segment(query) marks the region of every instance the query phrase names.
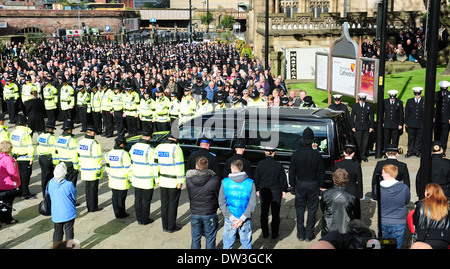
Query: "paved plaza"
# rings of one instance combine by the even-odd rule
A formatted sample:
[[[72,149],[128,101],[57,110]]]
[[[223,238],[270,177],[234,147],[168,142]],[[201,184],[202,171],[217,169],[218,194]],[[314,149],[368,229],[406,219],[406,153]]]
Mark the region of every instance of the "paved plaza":
[[[112,193],[108,186],[106,171],[99,187],[99,205],[103,210],[91,213],[87,213],[84,191],[84,182],[79,179],[77,184],[78,200],[77,215],[74,228],[75,238],[80,242],[83,249],[189,249],[191,240],[189,200],[185,186],[183,186],[179,206],[177,222],[182,230],[172,233],[162,232],[160,208],[160,192],[158,187],[155,190],[151,206],[151,218],[156,221],[145,226],[136,223],[134,208],[134,190],[132,186],[128,191],[126,206],[129,217],[120,220],[114,217],[111,200]],[[17,224],[9,225],[4,224],[0,230],[0,249],[48,249],[52,248],[53,223],[50,217],[41,216],[38,211],[38,205],[42,198],[40,182],[40,169],[37,159],[33,164],[33,171],[30,186],[30,191],[37,194],[37,199],[24,200],[21,196],[15,199],[13,217],[19,221]],[[280,235],[279,239],[263,238],[259,223],[260,211],[260,205],[259,201],[253,217],[253,249],[307,249],[320,238],[322,212],[319,208],[316,218],[315,239],[311,242],[300,242],[296,236],[296,216],[294,204],[294,195],[288,193],[282,202]],[[368,199],[361,201],[363,222],[370,226],[372,230],[377,231],[377,205],[375,201]],[[411,201],[409,208],[413,209],[416,199],[415,180],[420,161],[417,157],[406,158],[400,154],[399,160],[407,162],[411,180]],[[377,161],[372,155],[367,162],[362,163],[364,190],[365,195],[369,192],[373,170]],[[113,147],[114,139],[98,136],[97,139],[103,147],[103,153],[107,152]],[[219,231],[217,237],[217,247],[222,249],[223,215],[219,212]],[[75,137],[77,141],[85,135],[79,132],[80,127],[76,124]],[[62,123],[58,121],[55,135],[60,135]],[[404,247],[408,247],[410,233],[407,231]],[[241,248],[240,244],[237,240],[234,248]],[[8,125],[10,133],[15,127]],[[37,139],[37,133],[33,137],[35,144]],[[204,239],[201,246],[204,248]]]

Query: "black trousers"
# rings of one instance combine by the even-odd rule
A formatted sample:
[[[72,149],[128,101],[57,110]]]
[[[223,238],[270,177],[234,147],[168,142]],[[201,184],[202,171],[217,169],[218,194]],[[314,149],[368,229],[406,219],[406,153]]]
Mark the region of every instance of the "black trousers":
[[[444,154],[447,148],[447,145],[449,133],[450,125],[448,122],[443,122],[445,123],[436,123],[435,134],[435,140],[438,140],[442,142],[444,152]]]
[[[5,100],[7,108],[7,109],[9,116],[10,123],[14,124],[16,120],[16,116],[18,115],[18,108],[17,104],[14,99],[10,98],[12,99]]]
[[[75,239],[74,238],[74,224],[75,218],[66,222],[58,223],[54,223],[53,243],[55,244],[59,242],[63,241],[63,236],[65,233],[65,240]]]
[[[113,126],[113,115],[109,112],[111,111],[102,111],[102,115],[103,123],[105,130],[104,129],[106,137],[107,136],[112,136],[113,134],[114,129]]]
[[[413,128],[409,127],[407,128],[408,138],[408,153],[416,154],[421,153],[422,143],[422,128]]]
[[[16,196],[21,196],[21,191],[17,189],[12,189],[14,190],[0,190],[0,200],[3,202],[4,206],[0,206],[0,222],[3,223],[13,220],[12,213],[13,202]]]
[[[125,207],[125,202],[127,195],[127,190],[120,190],[112,189],[112,202],[114,214],[116,218],[122,218],[126,216]]]
[[[97,129],[98,130],[98,134],[101,134],[102,132],[102,113],[98,112],[92,112],[93,124]]]
[[[57,114],[57,109],[54,109],[50,110],[46,110],[48,121],[49,123],[53,123],[56,124]]]
[[[136,118],[133,116],[126,116],[126,118],[128,129],[128,135],[131,136],[137,135],[137,118]]]
[[[367,130],[356,130],[355,135],[354,133],[355,137],[359,150],[360,150],[361,157],[362,159],[366,159],[368,156],[368,149],[367,149],[369,137],[369,131]]]
[[[146,130],[150,132],[151,133],[153,133],[153,122],[151,121],[141,121],[142,127],[142,131]]]
[[[154,122],[156,123],[156,127],[157,131],[156,129],[157,132],[166,131],[170,131],[171,127],[170,129],[170,122]]]
[[[114,120],[116,125],[116,129],[119,136],[124,136],[125,134],[125,128],[124,124],[123,111],[115,111],[114,114]]]
[[[310,238],[314,236],[314,228],[316,213],[318,208],[319,202],[319,188],[318,183],[312,182],[305,182],[297,181],[295,188],[295,204],[297,220],[297,238]],[[306,210],[308,211],[306,223],[306,228],[304,222],[304,216]]]
[[[399,136],[399,130],[397,129],[384,128],[383,130],[384,140],[384,147],[386,147],[390,144],[392,144],[396,147],[398,146]]]
[[[163,230],[174,230],[176,227],[176,223],[177,213],[180,195],[181,193],[181,189],[175,188],[170,188],[160,187],[161,195],[161,214],[162,224]]]
[[[136,219],[141,225],[141,223],[145,224],[149,223],[150,219],[149,217],[150,215],[150,208],[151,202],[153,195],[154,189],[147,189],[135,188],[135,199],[134,203],[135,209]]]
[[[45,191],[47,184],[53,177],[54,168],[52,156],[51,154],[46,154],[48,155],[40,155],[39,158],[39,164],[41,168],[41,185],[43,197],[45,197]]]
[[[98,192],[99,180],[95,180],[91,181],[84,181],[85,183],[86,206],[88,210],[88,212],[94,212],[98,207]]]
[[[30,161],[17,161],[21,182],[21,184],[19,188],[22,192],[22,196],[27,196],[31,195],[29,188],[30,180],[32,172],[32,165],[30,165]]]
[[[262,188],[260,191],[261,211],[260,220],[261,224],[261,228],[264,235],[268,235],[269,231],[268,221],[269,213],[270,209],[272,214],[272,218],[271,227],[272,235],[278,235],[280,222],[280,213],[281,201],[282,195],[281,190],[272,190],[268,188]]]
[[[73,121],[72,110],[73,109],[68,109],[66,110],[61,110],[60,115],[60,116],[62,120],[63,121],[67,119],[72,119]]]
[[[78,119],[81,124],[81,132],[85,132],[88,124],[87,109],[86,107],[78,107]]]

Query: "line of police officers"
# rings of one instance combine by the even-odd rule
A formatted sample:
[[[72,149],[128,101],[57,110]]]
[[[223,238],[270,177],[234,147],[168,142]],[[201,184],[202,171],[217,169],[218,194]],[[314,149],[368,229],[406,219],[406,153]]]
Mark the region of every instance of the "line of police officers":
[[[398,90],[392,90],[388,91],[389,96],[382,104],[384,113],[383,118],[383,140],[384,148],[390,145],[398,148],[399,138],[403,131],[403,124],[408,134],[408,150],[405,157],[420,156],[422,144],[422,133],[424,102],[422,95],[423,87],[413,87],[414,97],[407,100],[405,105],[397,98]],[[337,94],[333,95],[334,99],[334,103],[329,106],[330,109],[346,112],[360,152],[362,160],[368,162],[368,146],[370,133],[374,131],[374,110],[372,105],[366,102],[367,96],[365,92],[358,94],[358,101],[353,105],[350,113],[346,105],[341,103],[342,95]],[[436,106],[433,120],[434,122],[434,140],[442,143],[444,158],[447,145],[450,122],[450,96],[448,89],[450,82],[442,80],[439,84],[440,90],[435,93],[435,102]]]

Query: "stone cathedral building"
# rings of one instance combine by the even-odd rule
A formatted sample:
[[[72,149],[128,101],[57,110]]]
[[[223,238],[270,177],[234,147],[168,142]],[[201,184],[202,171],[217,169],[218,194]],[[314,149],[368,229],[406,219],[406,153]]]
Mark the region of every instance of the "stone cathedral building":
[[[348,22],[350,27],[350,35],[358,43],[366,38],[372,41],[377,35],[377,12],[381,6],[377,0],[251,0],[247,23],[246,42],[253,45],[253,53],[264,63],[265,25],[265,19],[266,1],[269,1],[269,49],[272,71],[281,75],[284,67],[282,59],[285,52],[290,48],[315,47],[329,47],[331,43],[341,35],[343,22]],[[416,29],[425,16],[427,8],[423,0],[388,0],[388,8],[387,31],[388,39],[394,40],[400,30]]]

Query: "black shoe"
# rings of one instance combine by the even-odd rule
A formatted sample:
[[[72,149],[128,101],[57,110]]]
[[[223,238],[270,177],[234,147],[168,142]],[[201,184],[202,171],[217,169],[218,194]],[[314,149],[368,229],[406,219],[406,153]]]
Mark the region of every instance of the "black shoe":
[[[414,155],[411,153],[407,153],[405,156],[405,158],[409,158],[410,157]]]
[[[15,219],[12,219],[6,222],[7,225],[14,224],[18,223],[19,221]]]
[[[117,216],[115,217],[120,219],[125,218],[129,216],[129,213],[124,213],[123,215]]]
[[[315,239],[315,238],[314,234],[313,236],[306,238],[306,242],[309,242]]]
[[[36,194],[31,194],[23,196],[23,198],[28,200],[29,199],[37,199],[37,198]]]
[[[271,236],[272,239],[276,239],[280,236],[279,235],[277,232],[276,234],[272,234],[272,238]]]
[[[263,238],[268,238],[269,237],[269,233],[263,233]]]
[[[149,219],[147,222],[144,222],[138,221],[138,224],[143,225],[145,225],[153,223],[155,221],[153,219]]]
[[[363,159],[364,162],[368,162],[368,159],[366,158]]]
[[[301,242],[305,240],[306,239],[302,236],[298,237],[300,236],[297,236],[298,240]]]
[[[181,227],[177,226],[173,229],[172,230],[168,230],[169,233],[173,233],[177,231],[181,230]]]
[[[103,210],[103,208],[101,207],[97,207],[97,208],[91,211],[87,211],[90,212],[95,212]]]
[[[417,157],[420,157],[421,155],[421,153],[415,153],[416,158]]]

